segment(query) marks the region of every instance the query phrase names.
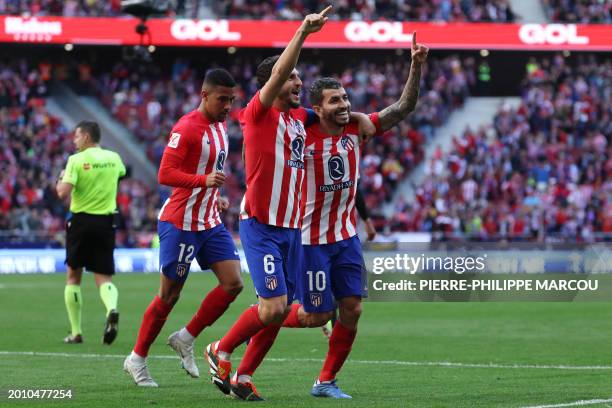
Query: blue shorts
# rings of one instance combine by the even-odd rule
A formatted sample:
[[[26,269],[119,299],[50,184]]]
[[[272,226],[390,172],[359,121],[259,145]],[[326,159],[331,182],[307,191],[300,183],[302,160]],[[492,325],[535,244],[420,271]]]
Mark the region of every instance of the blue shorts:
[[[367,289],[367,274],[365,270],[360,240],[358,236],[334,243],[317,245],[304,245],[304,258],[305,268],[300,279],[298,279],[298,297],[306,312],[313,313],[319,313],[333,311],[336,307],[336,300],[351,296],[368,297],[364,287]]]
[[[292,303],[294,297],[296,276],[303,270],[303,255],[301,241],[301,229],[295,229],[278,227],[259,223],[254,217],[240,221],[240,236],[249,270],[258,296],[268,298],[286,295],[288,304]]]
[[[158,232],[160,240],[160,270],[167,278],[183,283],[187,278],[192,260],[196,259],[202,269],[207,269],[216,262],[227,260],[239,260],[238,252],[233,240],[223,224],[219,225],[207,230],[199,231],[187,231],[179,229],[169,222],[161,220],[158,224]]]

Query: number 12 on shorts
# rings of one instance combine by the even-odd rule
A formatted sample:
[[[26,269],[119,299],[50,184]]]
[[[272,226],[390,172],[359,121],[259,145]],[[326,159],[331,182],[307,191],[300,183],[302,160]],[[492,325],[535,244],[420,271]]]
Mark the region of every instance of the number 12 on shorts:
[[[179,243],[180,251],[178,259],[179,264],[183,262],[188,264],[192,262],[194,254],[194,246],[192,245],[187,245],[183,243]],[[183,257],[184,253],[186,255],[184,261],[183,261]]]
[[[309,287],[309,291],[317,291],[321,292],[325,290],[326,286],[326,275],[324,271],[320,270],[321,271],[307,271],[306,273],[308,277]]]

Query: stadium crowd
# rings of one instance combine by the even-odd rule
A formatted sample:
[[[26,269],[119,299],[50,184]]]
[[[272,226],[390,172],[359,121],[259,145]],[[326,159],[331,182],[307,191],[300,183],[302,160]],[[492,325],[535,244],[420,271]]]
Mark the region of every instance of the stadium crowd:
[[[154,68],[120,63],[108,72],[98,73],[84,61],[52,65],[45,62],[34,68],[24,61],[2,66],[2,92],[0,98],[2,125],[0,139],[3,143],[2,200],[2,229],[25,237],[40,229],[51,235],[62,236],[66,209],[57,199],[53,190],[55,180],[73,147],[69,130],[56,118],[49,114],[45,107],[48,82],[53,76],[70,79],[77,78],[78,88],[93,88],[112,113],[132,131],[143,145],[152,161],[159,163],[170,130],[176,119],[197,106],[202,75],[187,60],[176,60],[169,76]],[[424,71],[421,96],[416,112],[405,122],[364,147],[361,185],[369,208],[376,208],[389,199],[395,186],[423,158],[423,145],[454,108],[461,105],[474,81],[473,60],[449,57],[442,59],[432,59]],[[354,110],[373,112],[391,103],[398,97],[408,73],[406,63],[359,64],[343,71],[340,76],[350,95]],[[170,190],[151,188],[136,180],[125,179],[120,183],[118,206],[125,220],[125,232],[118,233],[118,244],[130,246],[148,246],[155,228],[156,213]],[[227,181],[223,191],[233,205],[224,218],[231,231],[237,231],[238,208],[244,189],[244,169],[240,154],[242,136],[237,120],[238,111],[256,90],[254,77],[255,61],[238,60],[230,69],[240,84],[236,101],[228,125],[231,152],[226,162]],[[303,64],[299,67],[302,74],[305,90],[320,74],[327,74],[319,65]]]
[[[430,231],[444,237],[505,238],[534,240],[555,237],[592,241],[600,232],[612,233],[612,184],[608,177],[612,172],[610,136],[612,132],[612,63],[588,55],[569,60],[558,54],[552,58],[528,61],[519,108],[500,107],[491,126],[467,130],[453,141],[453,148],[447,153],[438,148],[433,160],[427,164],[426,181],[415,187],[415,197],[401,198],[394,203],[395,211],[389,220],[380,216],[382,204],[389,202],[398,183],[423,159],[423,147],[454,108],[460,107],[474,84],[474,59],[457,57],[431,58],[424,70],[417,109],[405,122],[364,146],[360,183],[368,206],[377,217],[379,231]],[[168,74],[158,67],[117,63],[113,68],[97,72],[95,67],[83,68],[84,61],[53,65],[43,62],[34,67],[23,60],[0,64],[0,229],[3,241],[26,236],[35,239],[37,233],[62,239],[66,207],[55,195],[53,185],[70,152],[74,151],[70,131],[44,107],[50,79],[76,77],[99,96],[113,114],[136,134],[152,161],[159,163],[170,128],[179,116],[197,107],[202,74],[191,60],[176,60]],[[354,111],[374,112],[396,100],[408,73],[406,65],[395,59],[391,62],[349,64],[339,75],[350,96]],[[117,240],[120,246],[149,246],[154,238],[157,211],[170,191],[127,178],[119,185],[118,206],[124,220]],[[231,150],[226,163],[227,182],[223,190],[232,205],[224,220],[231,231],[237,232],[239,203],[244,189],[244,171],[241,155],[241,134],[236,115],[256,90],[254,78],[255,61],[241,56],[229,68],[239,83],[236,101],[228,123]],[[305,91],[316,77],[329,74],[323,65],[304,63],[299,66]]]
[[[6,14],[30,16],[39,16],[94,17],[112,17],[122,15],[121,8],[121,0],[0,0],[0,14]],[[208,1],[200,0],[175,0],[175,7],[168,12],[165,17],[174,17],[178,16],[190,18],[197,18],[199,10],[205,6]]]
[[[612,62],[598,63],[594,57],[581,57],[577,66],[570,66],[562,56],[558,55],[551,59],[533,60],[527,65],[526,77],[522,87],[522,102],[517,110],[502,105],[490,128],[468,129],[459,137],[454,139],[452,151],[444,153],[439,148],[428,168],[428,174],[422,184],[416,187],[415,201],[410,203],[405,198],[396,203],[396,213],[391,224],[393,230],[433,231],[440,237],[472,237],[477,239],[550,240],[574,239],[587,242],[597,239],[597,234],[612,232],[612,146],[611,142],[612,128]]]
[[[548,18],[553,22],[582,23],[597,23],[608,24],[612,23],[612,2],[605,0],[543,0],[543,4],[545,8]]]
[[[510,7],[509,0],[437,0],[431,1],[409,0],[342,0],[334,2],[335,10],[332,18],[337,19],[369,20],[384,19],[392,20],[443,21],[469,21],[510,22],[515,21],[515,15]],[[202,13],[209,10],[219,17],[226,18],[276,19],[292,20],[301,19],[303,15],[323,9],[330,2],[323,0],[275,0],[271,1],[257,0],[176,0],[176,6],[167,14],[167,18],[178,16],[192,18],[202,17]],[[6,14],[40,16],[49,15],[78,16],[117,16],[121,14],[121,2],[117,0],[104,1],[100,0],[0,0],[0,13]]]
[[[0,241],[7,243],[24,241],[54,245],[64,239],[64,225],[67,213],[67,205],[59,200],[55,192],[55,184],[61,170],[65,167],[67,158],[74,150],[71,129],[67,129],[58,118],[50,114],[46,107],[46,99],[53,66],[47,63],[32,67],[24,59],[0,64]],[[124,216],[124,231],[117,236],[120,245],[135,245],[140,243],[143,231],[153,231],[155,227],[157,200],[152,195],[156,193],[139,181],[127,178],[121,181],[118,202]]]
[[[341,0],[334,3],[335,9],[330,19],[373,20],[381,19],[403,21],[495,22],[514,22],[517,18],[511,7],[510,0],[435,0],[431,1],[411,0]],[[219,18],[242,19],[253,19],[298,20],[305,14],[320,11],[330,1],[322,0],[196,0],[176,0],[175,5],[164,17],[176,17],[195,18],[210,17],[210,11]],[[0,0],[0,14],[31,16],[82,16],[101,17],[121,15],[121,0]],[[550,22],[582,23],[599,23],[610,24],[612,20],[612,2],[605,0],[542,0],[542,4]]]
[[[406,0],[399,1],[391,0],[344,0],[334,2],[334,11],[330,18],[337,19],[368,20],[386,19],[402,21],[406,20],[429,21],[473,21],[510,22],[514,21],[515,16],[510,7],[508,0],[440,0],[428,1]],[[273,1],[255,0],[224,0],[213,2],[213,8],[217,15],[232,18],[251,18],[292,20],[301,19],[303,15],[320,11],[331,2],[323,0],[277,0]]]

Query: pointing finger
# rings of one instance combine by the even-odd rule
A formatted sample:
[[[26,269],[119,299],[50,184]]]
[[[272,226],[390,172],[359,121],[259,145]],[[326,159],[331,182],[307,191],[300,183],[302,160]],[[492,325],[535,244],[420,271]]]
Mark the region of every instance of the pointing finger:
[[[412,48],[416,50],[417,49],[416,32],[417,31],[413,31],[412,40]]]
[[[324,17],[331,11],[332,7],[332,5],[330,5],[327,7],[318,14],[323,17]]]

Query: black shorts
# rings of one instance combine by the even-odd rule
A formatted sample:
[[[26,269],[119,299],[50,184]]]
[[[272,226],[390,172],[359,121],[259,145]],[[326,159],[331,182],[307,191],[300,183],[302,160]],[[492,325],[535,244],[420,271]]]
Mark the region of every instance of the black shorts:
[[[113,275],[115,271],[113,254],[115,246],[115,234],[114,219],[113,215],[95,215],[83,213],[75,213],[67,223],[66,250],[66,264],[74,269],[84,267],[89,271],[106,275]]]

